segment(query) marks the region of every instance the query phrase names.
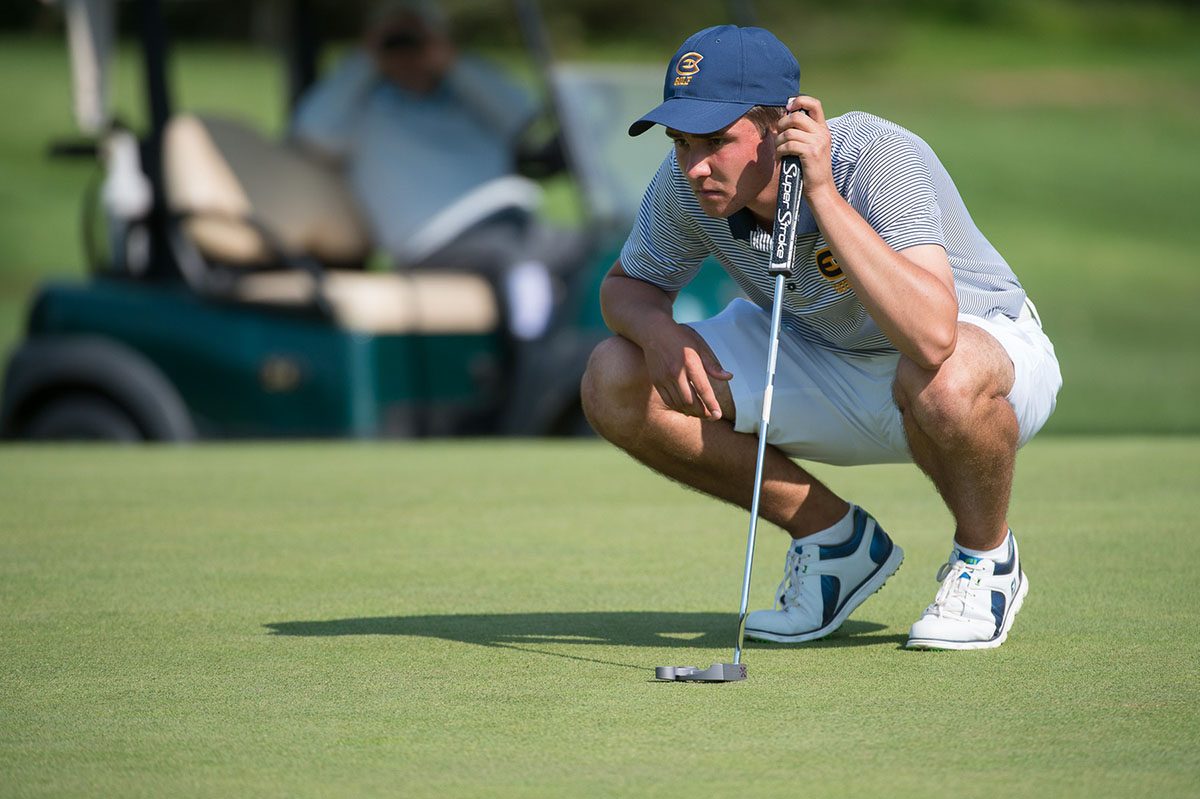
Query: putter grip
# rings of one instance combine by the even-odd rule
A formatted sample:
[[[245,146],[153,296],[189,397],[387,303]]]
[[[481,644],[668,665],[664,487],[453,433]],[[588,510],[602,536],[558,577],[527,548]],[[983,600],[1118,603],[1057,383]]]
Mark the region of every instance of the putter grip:
[[[770,262],[768,268],[768,274],[791,276],[793,272],[792,267],[796,229],[799,213],[802,178],[800,162],[797,156],[785,156],[781,163],[776,212],[770,246]]]

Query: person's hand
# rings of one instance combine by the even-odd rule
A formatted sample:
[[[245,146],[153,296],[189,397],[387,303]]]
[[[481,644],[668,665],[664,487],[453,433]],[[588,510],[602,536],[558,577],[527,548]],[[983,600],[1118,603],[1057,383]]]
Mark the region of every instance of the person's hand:
[[[722,412],[711,381],[716,380],[727,382],[734,376],[724,369],[703,338],[690,327],[672,322],[660,332],[655,341],[643,347],[649,379],[663,402],[669,408],[689,416],[711,420],[722,419]]]
[[[790,99],[787,107],[787,114],[776,123],[776,150],[778,159],[791,154],[800,158],[804,179],[803,193],[807,196],[835,186],[832,175],[830,135],[821,103],[814,97],[803,95]]]

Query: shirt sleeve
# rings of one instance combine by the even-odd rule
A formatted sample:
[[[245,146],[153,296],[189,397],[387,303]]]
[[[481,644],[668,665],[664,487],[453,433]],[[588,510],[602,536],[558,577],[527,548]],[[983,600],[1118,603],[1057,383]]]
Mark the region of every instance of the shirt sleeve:
[[[860,154],[849,192],[850,203],[887,244],[897,251],[923,244],[945,245],[941,214],[930,170],[915,142],[903,136],[885,135],[875,140]]]
[[[346,157],[353,142],[353,137],[369,95],[379,79],[369,55],[362,51],[355,51],[342,60],[329,75],[323,78],[306,92],[298,104],[290,132],[293,139],[334,157]]]
[[[470,56],[463,56],[458,59],[447,78],[455,93],[467,107],[474,109],[498,137],[506,141],[514,140],[533,119],[538,111],[536,101],[529,91],[509,78],[501,66]]]
[[[677,291],[692,280],[709,252],[696,224],[686,214],[681,202],[682,196],[690,196],[690,190],[675,164],[674,153],[666,157],[644,195],[633,228],[621,251],[620,261],[625,274],[668,291]]]

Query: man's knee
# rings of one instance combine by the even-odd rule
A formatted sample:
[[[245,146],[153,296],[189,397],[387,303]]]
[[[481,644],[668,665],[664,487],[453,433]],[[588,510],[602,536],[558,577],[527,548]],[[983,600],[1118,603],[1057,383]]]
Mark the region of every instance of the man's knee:
[[[956,439],[971,435],[981,421],[981,415],[989,412],[988,403],[998,400],[1003,401],[1011,385],[1011,364],[999,344],[987,334],[973,326],[960,324],[960,343],[954,354],[936,369],[926,369],[903,355],[898,362],[893,391],[897,405],[905,418],[935,438]]]
[[[897,367],[894,394],[902,416],[916,423],[921,429],[931,433],[938,431],[949,433],[956,432],[969,416],[978,396],[969,379],[957,369],[950,365],[950,360],[933,370],[922,367],[902,355]]]
[[[601,342],[592,352],[581,382],[581,402],[586,417],[599,434],[611,440],[614,430],[619,430],[627,422],[624,418],[634,409],[640,395],[643,402],[646,385],[643,355],[640,348],[625,338],[615,336]]]

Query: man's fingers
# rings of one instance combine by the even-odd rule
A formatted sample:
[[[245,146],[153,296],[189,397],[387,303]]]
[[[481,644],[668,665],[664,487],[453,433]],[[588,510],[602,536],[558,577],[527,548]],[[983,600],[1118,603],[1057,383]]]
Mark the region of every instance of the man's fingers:
[[[692,393],[696,400],[696,410],[702,418],[720,419],[722,414],[720,406],[709,378],[710,374],[714,372],[717,379],[723,379],[723,371],[707,346],[702,344],[697,350],[697,361],[693,361],[688,364],[689,379],[692,389]]]
[[[826,119],[821,102],[816,98],[809,95],[800,95],[789,100],[786,108],[789,113],[801,111],[805,112],[808,116],[820,125],[825,125]]]
[[[678,409],[682,410],[685,408],[695,408],[696,399],[691,380],[686,372],[679,376],[677,386],[680,405]]]
[[[726,382],[732,379],[732,374],[723,368],[715,354],[705,341],[701,337],[698,342],[697,349],[698,354],[705,372],[708,377]]]
[[[660,394],[669,409],[685,415],[702,418],[707,418],[708,412],[700,397],[699,392],[684,375],[678,385],[672,383],[669,387],[669,396],[660,390]]]
[[[808,150],[815,150],[821,146],[823,139],[822,131],[818,129],[808,130],[803,130],[796,128],[786,128],[775,135],[776,148],[781,149],[790,144],[795,145],[787,149]]]
[[[724,369],[714,354],[706,347],[701,352],[701,359],[705,369],[706,374],[711,378],[727,382],[733,377],[732,373]]]
[[[695,392],[699,401],[703,408],[705,418],[720,419],[722,415],[721,409],[711,384],[706,380],[701,384],[694,384]]]
[[[668,359],[658,360],[648,366],[656,375],[653,385],[664,406],[677,412],[703,419],[722,419],[722,412],[711,380],[729,381],[733,375],[723,369],[713,352],[698,334],[681,325],[681,330],[688,331],[690,340],[684,343],[681,361],[672,362]]]
[[[668,408],[674,410],[678,410],[680,406],[680,402],[674,390],[673,386],[669,383],[665,383],[656,385],[656,389],[664,405]]]

